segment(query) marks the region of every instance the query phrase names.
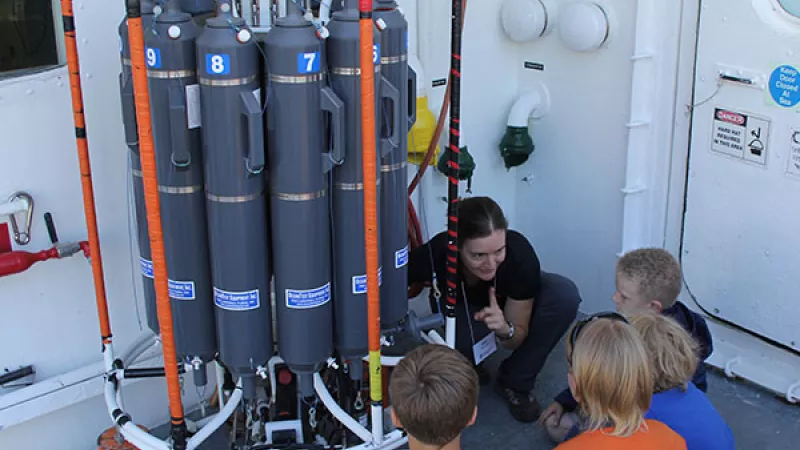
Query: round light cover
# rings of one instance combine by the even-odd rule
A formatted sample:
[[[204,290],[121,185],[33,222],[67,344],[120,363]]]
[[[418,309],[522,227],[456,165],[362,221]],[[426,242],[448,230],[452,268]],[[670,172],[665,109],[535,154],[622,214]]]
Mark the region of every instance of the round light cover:
[[[548,18],[546,9],[541,0],[505,0],[501,8],[501,23],[504,31],[511,40],[517,42],[525,42],[534,40],[542,36],[547,26]]]
[[[560,12],[559,35],[563,44],[572,50],[579,52],[588,52],[598,49],[608,39],[609,27],[607,16],[601,7],[594,3],[587,2],[585,3],[572,3],[563,6]]]

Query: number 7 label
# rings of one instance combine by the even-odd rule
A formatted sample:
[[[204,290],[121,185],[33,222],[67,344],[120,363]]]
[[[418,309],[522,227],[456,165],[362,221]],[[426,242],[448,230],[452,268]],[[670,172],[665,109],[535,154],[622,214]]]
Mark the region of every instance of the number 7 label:
[[[299,73],[315,73],[319,72],[320,68],[320,52],[309,52],[307,53],[299,53],[297,59],[298,68],[297,69]]]

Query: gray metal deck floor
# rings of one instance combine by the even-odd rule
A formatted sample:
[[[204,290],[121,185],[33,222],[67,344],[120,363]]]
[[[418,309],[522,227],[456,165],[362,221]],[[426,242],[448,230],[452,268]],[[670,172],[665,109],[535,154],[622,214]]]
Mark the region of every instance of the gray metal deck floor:
[[[740,381],[728,379],[713,370],[709,374],[709,396],[733,430],[739,450],[797,450],[800,446],[800,405],[790,405],[772,394]],[[480,395],[479,412],[476,424],[465,431],[462,443],[464,450],[480,450],[505,448],[539,450],[548,450],[554,448],[544,431],[535,424],[523,424],[515,421],[508,412],[505,405],[490,386],[484,386]],[[567,367],[562,343],[552,353],[540,377],[535,393],[544,408],[556,394],[566,386],[566,373]],[[224,428],[202,446],[200,450],[228,450],[228,430]],[[501,355],[495,355],[487,362],[492,369],[501,361]],[[155,434],[166,435],[168,430],[164,426]]]
[[[738,450],[797,450],[800,446],[800,405],[791,405],[770,393],[743,382],[726,378],[713,369],[709,373],[709,397],[733,430]],[[547,450],[555,448],[544,431],[535,424],[523,424],[515,421],[507,411],[503,402],[488,385],[481,393],[478,419],[475,426],[466,430],[461,445],[466,450],[476,450],[505,448],[539,450]],[[563,341],[550,356],[536,386],[535,393],[543,408],[547,406],[554,396],[566,386],[567,364]],[[492,363],[497,364],[501,358],[493,358]]]

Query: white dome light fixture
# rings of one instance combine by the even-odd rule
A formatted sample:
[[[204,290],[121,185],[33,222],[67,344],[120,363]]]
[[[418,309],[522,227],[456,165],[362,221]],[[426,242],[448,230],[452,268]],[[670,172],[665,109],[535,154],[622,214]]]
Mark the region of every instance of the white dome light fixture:
[[[541,0],[504,0],[500,13],[502,27],[507,36],[514,42],[527,42],[535,40],[542,36],[547,29],[548,23],[548,14],[544,4]]]
[[[589,2],[565,4],[560,11],[559,35],[563,44],[570,49],[577,52],[590,52],[598,49],[605,43],[609,35],[609,23],[605,11],[595,3]]]

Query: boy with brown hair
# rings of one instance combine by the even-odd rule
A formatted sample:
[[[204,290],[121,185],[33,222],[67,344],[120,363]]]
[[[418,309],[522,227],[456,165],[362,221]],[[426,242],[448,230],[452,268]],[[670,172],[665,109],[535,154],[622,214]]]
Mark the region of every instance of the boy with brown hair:
[[[612,297],[618,312],[627,315],[645,312],[652,312],[662,314],[675,320],[689,333],[697,344],[699,363],[692,379],[695,386],[703,392],[707,391],[706,368],[704,362],[713,350],[712,338],[705,319],[677,300],[682,288],[682,273],[678,261],[666,250],[659,248],[642,248],[625,253],[617,263],[615,274],[616,291]],[[555,397],[555,401],[540,415],[539,424],[544,425],[553,440],[558,442],[569,436],[568,432],[571,427],[568,423],[560,423],[564,413],[574,411],[578,405],[568,388]]]
[[[392,420],[395,426],[405,430],[409,437],[409,446],[411,450],[424,450],[431,449],[454,450],[460,449],[460,436],[463,429],[473,424],[477,415],[477,404],[479,388],[478,376],[471,363],[457,351],[443,345],[429,344],[417,348],[408,353],[393,370],[389,384],[389,394],[392,406]]]

